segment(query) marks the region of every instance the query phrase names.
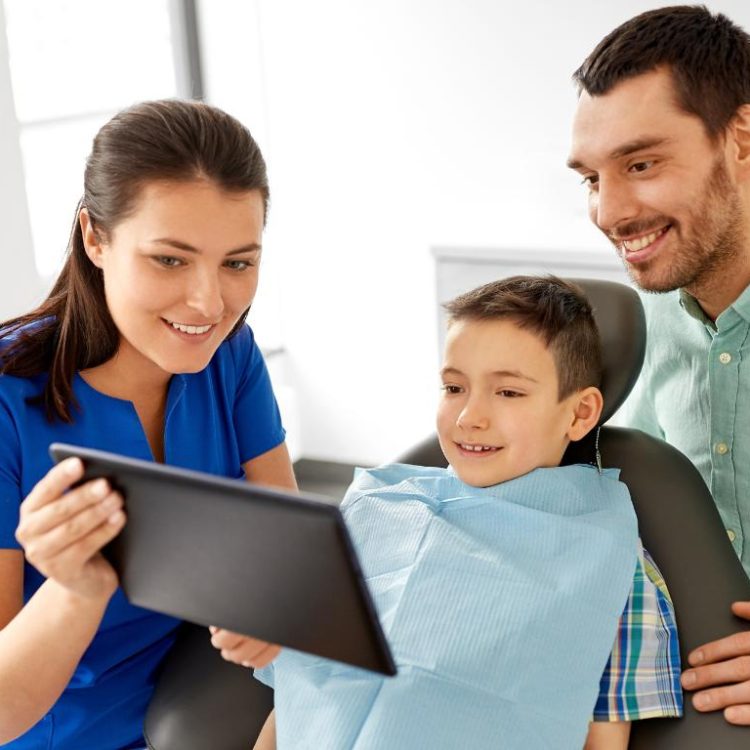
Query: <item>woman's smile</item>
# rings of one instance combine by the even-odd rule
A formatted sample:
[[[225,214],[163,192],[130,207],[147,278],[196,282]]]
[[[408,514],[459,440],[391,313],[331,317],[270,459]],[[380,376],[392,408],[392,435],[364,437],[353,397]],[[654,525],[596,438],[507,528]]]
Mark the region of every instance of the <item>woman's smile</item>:
[[[181,323],[163,318],[162,319],[169,330],[183,341],[187,341],[193,343],[203,343],[211,337],[218,324],[210,324],[200,325]]]
[[[91,257],[103,270],[106,298],[110,314],[121,335],[121,344],[118,353],[118,368],[133,377],[155,365],[166,374],[198,372],[205,368],[216,350],[251,304],[257,287],[264,211],[263,197],[260,192],[229,193],[210,181],[197,179],[183,182],[151,182],[142,187],[135,209],[110,235],[106,243],[97,244],[95,236],[91,235]]]

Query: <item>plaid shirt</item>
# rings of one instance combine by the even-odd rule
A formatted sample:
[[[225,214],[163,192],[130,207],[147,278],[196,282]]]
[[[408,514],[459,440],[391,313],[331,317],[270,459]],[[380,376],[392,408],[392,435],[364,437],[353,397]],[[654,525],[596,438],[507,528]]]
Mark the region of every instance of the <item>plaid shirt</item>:
[[[635,571],[633,586],[621,618],[614,646],[600,683],[600,690],[593,717],[594,721],[630,721],[649,718],[682,716],[683,698],[680,683],[680,658],[674,611],[666,585],[657,567],[646,551],[642,550]]]

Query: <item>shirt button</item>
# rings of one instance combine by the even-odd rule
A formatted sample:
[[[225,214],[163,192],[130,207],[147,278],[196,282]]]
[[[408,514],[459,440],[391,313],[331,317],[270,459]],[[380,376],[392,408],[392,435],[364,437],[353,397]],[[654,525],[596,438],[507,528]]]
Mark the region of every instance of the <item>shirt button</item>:
[[[727,535],[729,539],[730,542],[734,542],[736,536],[735,532],[731,529],[727,529]]]
[[[716,452],[721,455],[723,455],[727,453],[729,449],[726,443],[720,442],[715,447]]]
[[[724,352],[719,355],[719,361],[723,364],[727,364],[731,362],[732,358],[731,354],[727,352]]]

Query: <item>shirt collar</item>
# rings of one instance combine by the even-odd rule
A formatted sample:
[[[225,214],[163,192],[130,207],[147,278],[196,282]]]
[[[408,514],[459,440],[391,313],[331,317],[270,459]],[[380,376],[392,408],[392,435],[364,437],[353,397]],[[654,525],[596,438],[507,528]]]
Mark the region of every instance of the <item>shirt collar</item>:
[[[734,302],[731,306],[744,320],[750,322],[750,286],[745,288],[745,289]]]
[[[724,329],[737,322],[740,317],[746,322],[750,322],[750,284],[730,306],[721,313],[714,322],[705,313],[696,299],[683,289],[679,289],[679,302],[683,309],[692,317],[714,332],[718,329]]]
[[[695,297],[694,297],[683,289],[679,289],[679,303],[686,313],[712,331],[716,331],[716,324],[703,310]]]

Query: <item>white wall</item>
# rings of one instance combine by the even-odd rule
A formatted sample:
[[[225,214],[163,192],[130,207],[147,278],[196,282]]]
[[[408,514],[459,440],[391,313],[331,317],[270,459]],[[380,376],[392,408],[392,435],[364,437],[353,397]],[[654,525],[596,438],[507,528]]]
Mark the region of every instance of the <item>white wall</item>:
[[[287,358],[274,366],[276,381],[293,386],[300,417],[297,454],[317,458],[373,463],[389,458],[431,430],[437,390],[437,319],[431,246],[464,245],[525,249],[597,249],[612,252],[585,219],[583,190],[564,166],[575,97],[570,74],[603,35],[628,17],[661,3],[627,0],[612,4],[590,0],[509,2],[504,0],[212,0],[200,3],[208,99],[243,119],[255,134],[267,158],[272,186],[272,209],[265,243],[266,287],[279,284],[283,305],[261,290],[255,320],[260,341],[285,343]],[[0,48],[0,123],[3,127],[0,184],[4,252],[30,246],[21,202],[21,187],[14,125],[10,117],[5,53]],[[32,288],[30,252],[23,271],[0,277],[0,304],[20,288],[19,279]],[[707,3],[750,30],[750,3],[744,0]]]
[[[465,245],[527,248],[595,248],[612,252],[585,218],[583,189],[564,166],[575,97],[570,74],[605,33],[627,18],[657,4],[635,0],[609,4],[591,0],[506,2],[487,0],[258,0],[248,47],[259,37],[263,83],[247,92],[239,75],[234,97],[252,96],[264,113],[252,115],[262,129],[274,196],[267,247],[283,263],[283,338],[288,351],[288,376],[295,385],[302,423],[302,453],[310,457],[368,462],[386,460],[431,430],[437,389],[437,329],[431,245]],[[750,29],[750,4],[745,0],[708,3]],[[231,109],[232,92],[223,79],[224,105]],[[202,5],[206,16],[214,2]]]
[[[24,187],[24,178],[18,134],[18,124],[16,120],[11,86],[3,5],[0,1],[0,254],[4,271],[0,276],[0,321],[24,311],[40,299],[42,292],[42,286],[35,269],[31,240],[31,233]]]

